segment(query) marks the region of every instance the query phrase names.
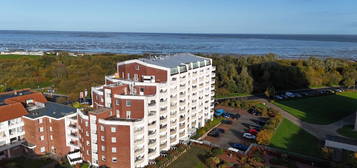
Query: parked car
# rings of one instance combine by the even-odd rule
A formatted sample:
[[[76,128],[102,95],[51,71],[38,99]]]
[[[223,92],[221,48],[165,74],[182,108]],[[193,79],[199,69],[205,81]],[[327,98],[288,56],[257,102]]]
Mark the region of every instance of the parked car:
[[[243,137],[247,139],[255,140],[256,138],[256,136],[248,132],[247,132],[243,134]]]
[[[226,118],[238,119],[240,116],[239,114],[234,114],[226,112],[225,113],[224,112],[222,116]]]
[[[261,114],[261,112],[260,112],[254,108],[250,108],[248,111],[249,113],[253,115],[260,116]]]
[[[235,144],[232,144],[232,147],[242,151],[246,151],[248,148],[248,146],[241,144],[237,143],[233,143]]]
[[[301,94],[297,93],[295,93],[295,96],[299,98],[303,97]]]
[[[276,99],[281,100],[284,98],[278,95],[273,97]]]
[[[213,130],[211,131],[206,135],[214,137],[219,137],[219,131]]]
[[[253,135],[257,135],[258,133],[259,132],[255,129],[249,129],[248,132],[249,133]]]
[[[216,131],[220,133],[224,133],[226,131],[224,129],[220,128],[215,128],[211,131]]]
[[[294,98],[295,96],[295,94],[291,92],[286,92],[285,95],[289,97]]]
[[[221,123],[224,124],[231,125],[233,122],[230,120],[222,120]]]

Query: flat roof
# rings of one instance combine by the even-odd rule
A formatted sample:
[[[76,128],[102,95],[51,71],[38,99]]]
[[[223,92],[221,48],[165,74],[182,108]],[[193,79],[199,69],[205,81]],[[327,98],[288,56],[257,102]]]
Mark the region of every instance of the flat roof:
[[[75,113],[76,112],[76,108],[75,108],[61,104],[56,103],[52,102],[46,102],[44,108],[40,108],[30,111],[29,110],[29,114],[25,116],[32,118],[36,118],[44,116],[47,116],[55,118],[61,118],[69,114]]]
[[[174,68],[183,64],[185,64],[195,62],[200,62],[206,60],[210,60],[207,58],[201,57],[190,53],[181,53],[177,54],[164,56],[153,57],[149,58],[143,58],[138,60],[151,64],[168,68]]]
[[[24,90],[20,91],[13,91],[5,93],[0,94],[0,106],[5,105],[7,104],[4,101],[9,98],[17,97],[22,95],[26,95],[34,93],[35,92],[33,92],[29,90]]]

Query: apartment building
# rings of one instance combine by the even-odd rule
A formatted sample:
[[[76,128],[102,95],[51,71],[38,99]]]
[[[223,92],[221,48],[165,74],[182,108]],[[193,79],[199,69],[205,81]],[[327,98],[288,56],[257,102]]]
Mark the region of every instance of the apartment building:
[[[38,92],[34,92],[28,89],[24,89],[4,93],[0,93],[0,159],[10,158],[16,150],[30,150],[39,155],[51,153],[61,156],[65,156],[69,152],[79,149],[77,141],[78,141],[76,124],[77,120],[77,112],[75,108],[47,101],[43,94]]]
[[[215,69],[211,59],[197,56],[190,54],[175,54],[177,55],[138,59],[121,62],[117,64],[117,74],[105,77],[105,85],[92,88],[92,96],[93,110],[85,111],[78,111],[78,122],[79,146],[82,159],[90,163],[94,166],[123,167],[143,167],[149,164],[149,162],[159,156],[161,151],[169,150],[173,146],[181,142],[188,140],[190,136],[194,134],[197,128],[204,126],[206,121],[211,120],[213,116],[214,98]]]

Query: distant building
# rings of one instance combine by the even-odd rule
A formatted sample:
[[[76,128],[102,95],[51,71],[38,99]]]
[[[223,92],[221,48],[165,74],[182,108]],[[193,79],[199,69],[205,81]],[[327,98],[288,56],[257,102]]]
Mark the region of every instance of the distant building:
[[[1,50],[0,55],[28,55],[43,56],[44,54],[44,52],[40,51],[2,51]]]

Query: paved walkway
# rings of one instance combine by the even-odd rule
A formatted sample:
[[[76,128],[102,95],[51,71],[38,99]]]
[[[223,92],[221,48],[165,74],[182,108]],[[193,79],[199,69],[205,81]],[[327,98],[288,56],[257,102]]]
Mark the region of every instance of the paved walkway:
[[[269,107],[270,107],[275,110],[280,112],[284,118],[285,118],[297,125],[303,129],[316,137],[321,140],[325,140],[326,135],[342,136],[337,133],[338,129],[347,124],[354,124],[354,121],[356,117],[356,113],[354,113],[340,120],[327,125],[323,125],[315,124],[308,123],[292,115],[286,111],[271,103],[264,99],[258,99],[261,101],[265,103]]]

